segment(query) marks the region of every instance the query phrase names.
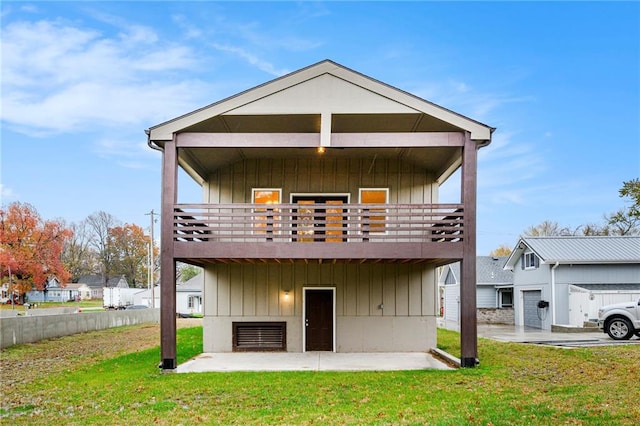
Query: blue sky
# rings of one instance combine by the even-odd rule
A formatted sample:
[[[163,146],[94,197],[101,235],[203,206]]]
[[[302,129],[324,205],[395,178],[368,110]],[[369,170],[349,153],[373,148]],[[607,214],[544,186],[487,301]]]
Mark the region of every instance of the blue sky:
[[[16,201],[31,203],[45,219],[61,218],[73,223],[97,211],[107,211],[122,221],[149,227],[149,210],[160,208],[160,156],[146,145],[144,129],[324,59],[328,59],[497,128],[491,145],[479,151],[478,254],[487,254],[502,243],[512,247],[524,229],[548,219],[570,227],[601,221],[603,215],[625,206],[617,191],[625,180],[640,177],[640,3],[634,2],[181,2],[1,2],[2,91],[0,196],[3,205]],[[200,190],[183,177],[180,181],[180,201],[199,202]],[[455,197],[453,190],[445,185],[442,197]]]

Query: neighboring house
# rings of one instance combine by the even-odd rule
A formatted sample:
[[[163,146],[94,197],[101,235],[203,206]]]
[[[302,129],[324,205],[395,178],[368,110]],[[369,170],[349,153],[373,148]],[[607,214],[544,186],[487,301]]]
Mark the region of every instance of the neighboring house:
[[[45,302],[63,302],[76,301],[80,297],[78,288],[69,284],[63,286],[55,276],[48,279],[44,289],[42,290],[32,290],[26,293],[26,300],[28,303]]]
[[[179,315],[203,314],[203,300],[204,274],[200,273],[184,283],[180,283],[176,285],[176,313]],[[151,289],[144,289],[134,295],[134,304],[160,308],[160,287],[155,287],[153,293]],[[155,305],[152,304],[152,298],[155,298]]]
[[[0,303],[4,304],[10,302],[9,293],[8,283],[2,283],[0,286]]]
[[[476,275],[477,285],[476,300],[478,323],[514,324],[513,303],[513,272],[502,269],[508,257],[478,256],[476,260]],[[455,328],[459,327],[460,303],[460,264],[457,262],[443,267],[439,282],[441,292],[442,314],[446,324]]]
[[[161,294],[161,368],[176,369],[176,261],[204,267],[204,292],[203,348],[205,352],[260,350],[363,352],[425,351],[436,346],[436,320],[438,308],[437,267],[461,260],[461,365],[477,365],[476,302],[475,292],[477,151],[490,143],[493,128],[327,60],[300,70],[148,129],[149,147],[162,151]],[[203,188],[203,199],[178,204],[178,166]],[[460,202],[438,203],[439,186],[459,169]]]
[[[504,268],[514,272],[514,309],[516,325],[550,330],[552,325],[568,325],[581,327],[585,322],[597,319],[597,309],[602,305],[619,301],[637,300],[640,289],[640,237],[632,236],[583,236],[581,237],[524,237],[520,239],[506,263]]]
[[[179,314],[203,314],[203,302],[204,273],[200,273],[187,281],[176,286],[176,312]]]
[[[74,291],[76,295],[76,300],[91,300],[92,289],[85,284],[81,283],[66,283],[65,289]]]
[[[114,276],[110,277],[106,280],[101,274],[95,274],[91,275],[82,275],[77,283],[86,285],[90,290],[90,299],[103,299],[103,287],[109,287],[130,288],[124,275],[120,276]]]
[[[134,294],[134,305],[144,305],[149,307],[160,308],[160,290],[159,286],[155,286],[152,291],[152,288],[142,289],[138,292]],[[153,301],[155,298],[155,304]]]

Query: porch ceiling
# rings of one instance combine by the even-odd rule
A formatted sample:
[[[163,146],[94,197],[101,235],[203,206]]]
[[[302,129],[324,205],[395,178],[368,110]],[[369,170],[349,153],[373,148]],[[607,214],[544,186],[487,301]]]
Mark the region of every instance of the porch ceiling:
[[[434,173],[438,176],[451,166],[460,158],[461,149],[457,147],[421,148],[329,148],[322,154],[318,154],[316,148],[180,148],[180,162],[187,170],[191,169],[204,179],[210,174],[218,169],[245,159],[271,158],[282,159],[322,158],[327,159],[359,159],[371,162],[372,166],[379,159],[395,159],[402,160]]]
[[[185,128],[178,133],[247,134],[321,134],[321,114],[294,114],[238,115],[226,114],[212,117]],[[344,134],[365,133],[370,134],[435,133],[462,133],[463,129],[432,116],[422,113],[331,113],[331,134]],[[179,153],[180,163],[197,181],[205,180],[208,175],[218,169],[244,159],[269,158],[294,159],[319,157],[315,148],[296,146],[295,141],[286,147],[279,148],[269,147],[262,148],[246,147],[215,147],[181,148]],[[387,147],[330,148],[323,154],[323,158],[335,158],[362,159],[370,161],[374,159],[399,159],[429,171],[439,176],[460,161],[461,149],[451,146],[431,147]]]

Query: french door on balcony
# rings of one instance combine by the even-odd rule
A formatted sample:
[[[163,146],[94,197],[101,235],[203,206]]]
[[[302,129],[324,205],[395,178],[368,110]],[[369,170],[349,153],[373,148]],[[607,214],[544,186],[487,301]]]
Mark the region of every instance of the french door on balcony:
[[[300,242],[345,242],[347,233],[345,219],[344,210],[341,205],[348,202],[348,195],[320,194],[314,194],[294,195],[292,197],[292,203],[300,205],[295,212],[296,216],[294,216],[295,226],[293,233],[293,240]],[[322,204],[331,205],[331,207],[326,206],[316,207],[315,204]]]

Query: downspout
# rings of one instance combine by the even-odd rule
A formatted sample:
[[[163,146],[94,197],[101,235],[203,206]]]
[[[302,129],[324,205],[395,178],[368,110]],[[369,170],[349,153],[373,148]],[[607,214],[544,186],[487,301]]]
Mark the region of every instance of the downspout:
[[[555,298],[556,294],[555,289],[555,271],[558,266],[559,266],[559,262],[558,261],[552,266],[551,271],[551,310],[552,318],[551,316],[552,325],[557,323],[556,322],[556,317]]]
[[[149,147],[155,150],[162,152],[164,151],[161,146],[156,145],[151,141],[150,136],[150,130],[146,129],[145,132],[147,136],[147,143]]]

